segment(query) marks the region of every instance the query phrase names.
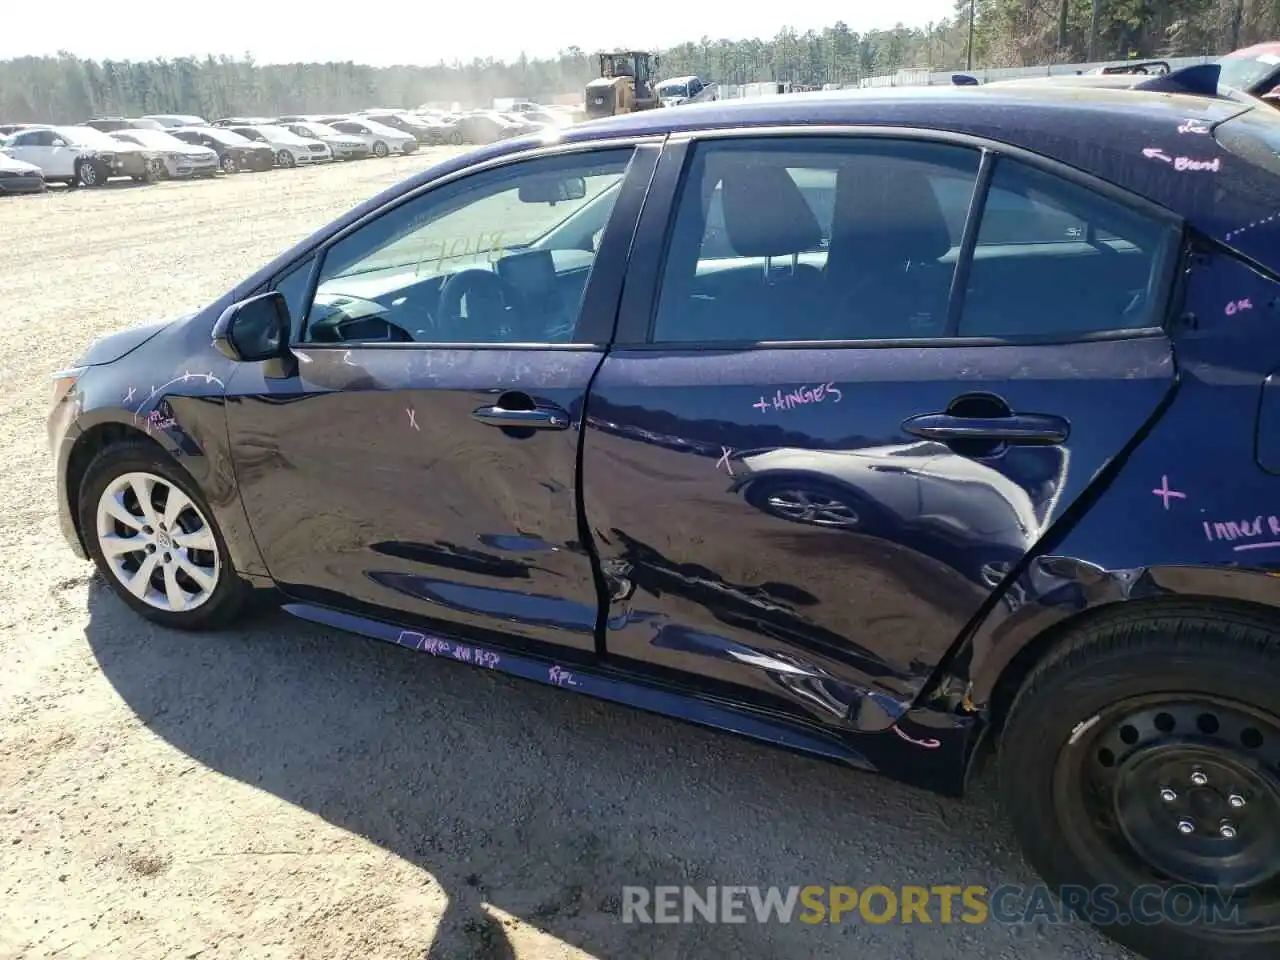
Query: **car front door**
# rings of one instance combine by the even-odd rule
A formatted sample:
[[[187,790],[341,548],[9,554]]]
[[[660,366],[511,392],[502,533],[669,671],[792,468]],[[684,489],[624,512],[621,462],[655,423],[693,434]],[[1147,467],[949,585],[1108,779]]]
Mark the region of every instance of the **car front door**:
[[[659,147],[629,144],[540,154],[486,168],[388,205],[292,268],[274,285],[307,320],[296,341],[297,375],[272,381],[267,368],[243,364],[229,386],[228,422],[243,501],[271,575],[294,601],[346,610],[369,619],[472,640],[504,635],[509,641],[594,654],[600,603],[592,558],[579,526],[577,465],[585,394],[611,336],[631,236]],[[597,251],[591,237],[605,229]]]
[[[1167,213],[1096,183],[1061,178],[1025,158],[914,136],[792,134],[673,139],[664,153],[638,232],[615,344],[592,386],[583,461],[585,511],[612,598],[605,641],[610,655],[814,720],[881,730],[905,710],[959,635],[1037,543],[1156,415],[1174,383],[1174,363],[1164,323],[1180,248],[1180,224]]]
[[[59,164],[55,142],[66,143],[51,130],[35,130],[22,133],[14,138],[10,152],[15,158],[35,165],[41,168],[46,177],[55,178],[73,175],[73,170],[63,170],[64,164]]]

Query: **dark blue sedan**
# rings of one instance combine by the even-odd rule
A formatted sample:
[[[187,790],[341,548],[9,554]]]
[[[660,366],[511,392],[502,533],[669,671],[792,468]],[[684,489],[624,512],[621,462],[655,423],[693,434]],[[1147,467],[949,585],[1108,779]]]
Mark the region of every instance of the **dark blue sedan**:
[[[66,538],[137,613],[175,629],[224,628],[268,593],[296,617],[715,727],[958,795],[985,746],[997,752],[1008,813],[1030,860],[1081,916],[1158,960],[1275,958],[1280,951],[1280,278],[1280,114],[1206,80],[1203,69],[1118,90],[1016,86],[820,95],[647,112],[498,144],[427,170],[326,226],[194,316],[104,337],[58,379],[49,427]]]

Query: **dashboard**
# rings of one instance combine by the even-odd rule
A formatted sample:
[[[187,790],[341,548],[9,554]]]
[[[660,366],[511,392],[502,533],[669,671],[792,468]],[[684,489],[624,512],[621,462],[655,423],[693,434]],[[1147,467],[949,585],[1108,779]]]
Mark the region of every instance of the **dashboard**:
[[[515,250],[491,263],[470,264],[445,274],[420,278],[412,264],[341,277],[320,283],[308,315],[305,341],[319,343],[471,342],[567,342],[572,341],[579,307],[595,254],[589,250]]]

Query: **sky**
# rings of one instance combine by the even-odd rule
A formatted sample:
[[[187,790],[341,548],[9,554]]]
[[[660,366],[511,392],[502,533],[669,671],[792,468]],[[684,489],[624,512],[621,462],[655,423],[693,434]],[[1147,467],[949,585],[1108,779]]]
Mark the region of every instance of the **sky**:
[[[371,65],[425,64],[490,56],[502,60],[554,56],[559,50],[575,44],[589,53],[596,49],[661,49],[706,35],[714,39],[769,38],[788,25],[802,32],[844,21],[852,30],[889,29],[899,22],[917,27],[953,14],[955,0],[901,0],[884,4],[863,0],[810,0],[796,7],[750,2],[634,4],[565,3],[562,9],[525,0],[480,0],[472,3],[413,0],[363,0],[351,7],[321,0],[311,3],[264,0],[223,0],[176,15],[162,5],[139,13],[89,0],[64,0],[55,16],[21,17],[21,24],[0,32],[0,60],[29,55],[52,55],[62,50],[90,59],[140,60],[205,54],[252,55],[260,63],[348,60]],[[627,10],[636,12],[626,27]]]

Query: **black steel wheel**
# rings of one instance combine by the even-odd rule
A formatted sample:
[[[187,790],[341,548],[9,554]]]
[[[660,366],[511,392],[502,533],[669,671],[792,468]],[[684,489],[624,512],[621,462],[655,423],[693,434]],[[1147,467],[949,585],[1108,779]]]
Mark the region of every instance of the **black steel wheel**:
[[[1280,682],[1279,625],[1245,608],[1180,606],[1144,613],[1139,609],[1102,619],[1064,642],[1031,673],[1009,712],[1000,741],[1001,788],[1011,820],[1029,859],[1050,885],[1113,890],[1117,910],[1088,917],[1115,939],[1157,960],[1265,960],[1280,956]]]

